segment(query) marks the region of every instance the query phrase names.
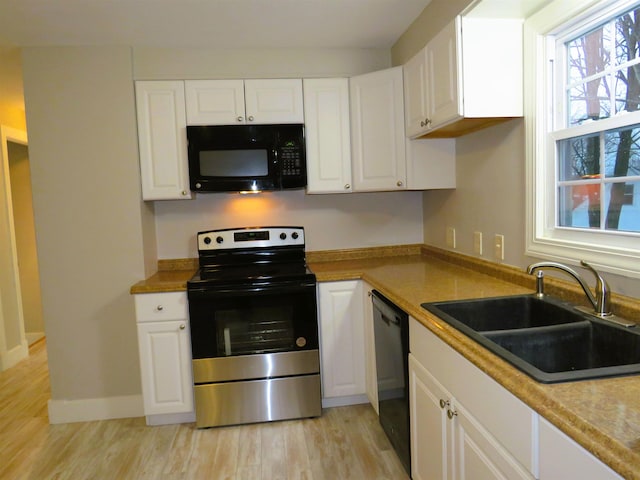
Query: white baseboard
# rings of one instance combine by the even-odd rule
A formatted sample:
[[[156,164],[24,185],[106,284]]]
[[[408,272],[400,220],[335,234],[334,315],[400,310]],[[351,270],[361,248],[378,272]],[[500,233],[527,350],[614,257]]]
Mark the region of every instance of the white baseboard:
[[[351,405],[370,403],[368,398],[366,394],[362,394],[358,395],[346,396],[340,397],[336,397],[322,398],[322,407],[325,408],[337,407]]]
[[[192,423],[196,421],[195,412],[188,412],[186,413],[166,414],[154,415],[150,415],[146,416],[146,424],[149,426],[153,426],[173,424],[184,423]]]
[[[25,339],[22,343],[4,352],[0,352],[0,371],[3,371],[15,365],[22,360],[28,357],[28,345]]]
[[[140,395],[88,399],[70,400],[49,400],[48,404],[49,420],[49,424],[56,424],[124,418],[139,417],[144,416],[143,401],[141,393]]]

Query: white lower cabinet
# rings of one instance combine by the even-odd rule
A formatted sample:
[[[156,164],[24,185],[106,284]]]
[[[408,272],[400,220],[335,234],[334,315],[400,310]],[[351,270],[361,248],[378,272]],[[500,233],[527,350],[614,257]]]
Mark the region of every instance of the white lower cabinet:
[[[144,409],[148,424],[176,423],[194,421],[193,385],[190,337],[186,292],[170,292],[168,293],[140,294],[135,296],[138,337]]]
[[[318,283],[320,348],[323,407],[328,407],[366,402],[364,335],[362,282],[354,280],[352,281],[322,282]]]
[[[587,480],[619,480],[623,478],[546,420],[541,418],[539,427],[540,443],[540,480],[574,479]]]
[[[421,325],[415,319],[410,318],[410,355],[409,359],[412,474],[414,479],[472,480],[477,479],[534,479],[537,475],[536,423],[537,414],[474,366]]]

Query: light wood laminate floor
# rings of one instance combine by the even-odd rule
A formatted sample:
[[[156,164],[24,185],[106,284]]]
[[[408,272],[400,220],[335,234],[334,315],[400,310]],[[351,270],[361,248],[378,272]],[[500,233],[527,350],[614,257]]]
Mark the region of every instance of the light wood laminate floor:
[[[326,409],[320,418],[198,430],[193,424],[147,427],[143,418],[137,418],[54,425],[48,425],[47,401],[50,397],[45,340],[30,347],[30,357],[5,372],[0,372],[0,479],[119,479],[314,479],[367,479],[393,479],[404,480],[408,478],[378,423],[375,413],[369,405],[363,405]]]

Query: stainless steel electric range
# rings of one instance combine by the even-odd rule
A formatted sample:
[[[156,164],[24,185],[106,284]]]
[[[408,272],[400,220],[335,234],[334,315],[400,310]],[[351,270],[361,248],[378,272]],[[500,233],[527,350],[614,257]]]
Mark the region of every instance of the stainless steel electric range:
[[[300,227],[254,227],[205,231],[197,234],[200,269],[187,284],[190,320],[197,427],[206,427],[321,416],[321,401],[316,288],[316,277],[306,266],[304,229]]]

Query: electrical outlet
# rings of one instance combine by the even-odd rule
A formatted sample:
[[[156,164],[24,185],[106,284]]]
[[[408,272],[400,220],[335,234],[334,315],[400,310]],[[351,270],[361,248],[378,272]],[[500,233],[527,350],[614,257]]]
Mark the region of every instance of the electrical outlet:
[[[494,238],[494,255],[495,259],[500,260],[504,260],[504,235],[498,234],[496,234]]]
[[[478,255],[482,255],[483,250],[482,241],[482,232],[476,231],[474,233],[473,241],[474,249],[474,253]]]
[[[451,227],[447,227],[446,232],[446,244],[448,248],[456,249],[456,235],[455,228]]]

